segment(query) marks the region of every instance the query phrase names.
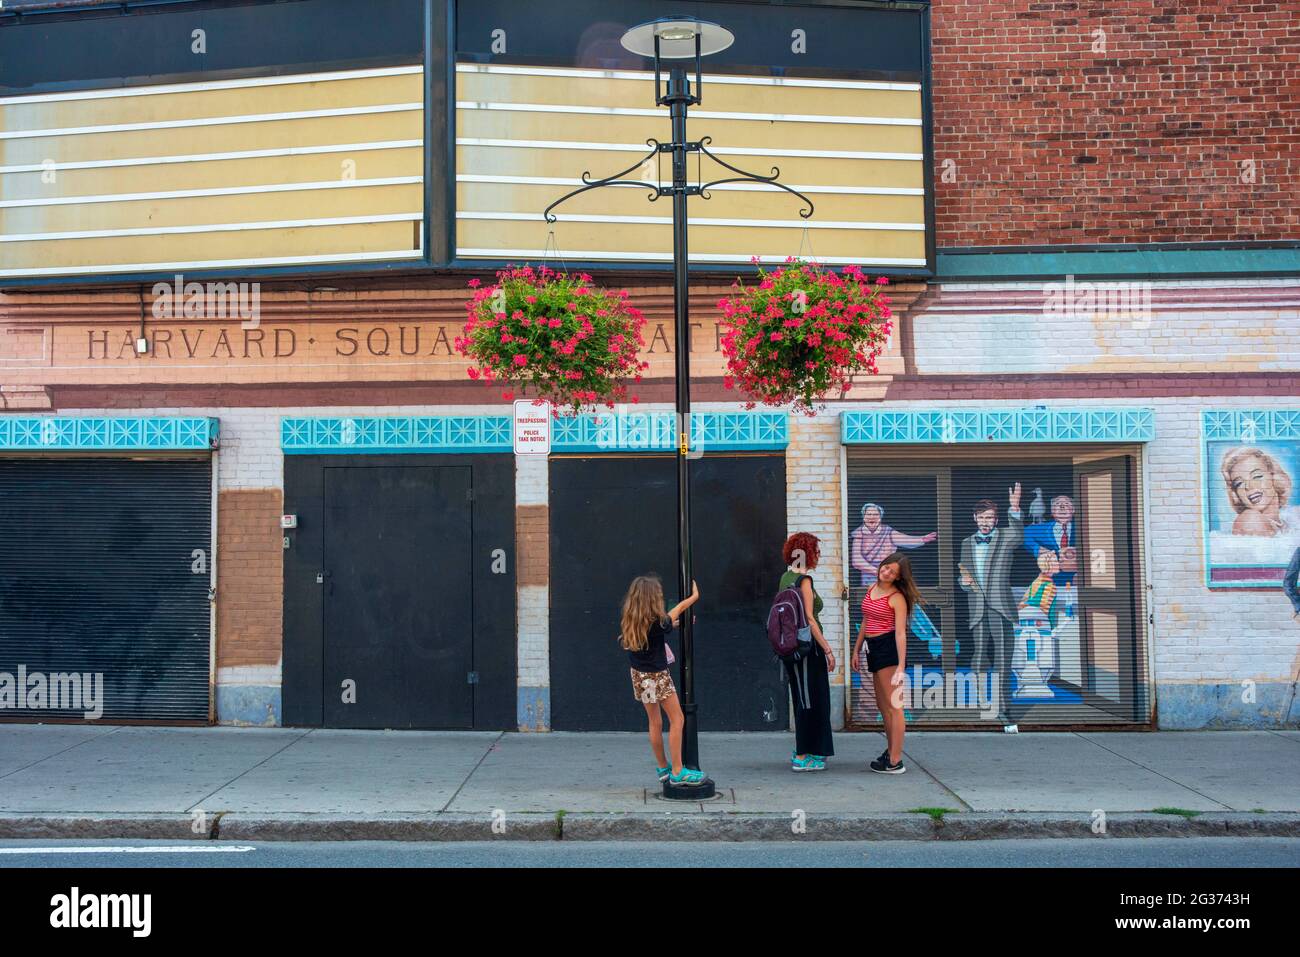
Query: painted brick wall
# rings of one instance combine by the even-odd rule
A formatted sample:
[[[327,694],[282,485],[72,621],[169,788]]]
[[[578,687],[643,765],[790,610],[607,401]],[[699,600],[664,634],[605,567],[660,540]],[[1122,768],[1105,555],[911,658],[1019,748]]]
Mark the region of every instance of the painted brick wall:
[[[934,288],[927,300],[903,321],[911,323],[914,371],[920,375],[984,375],[1106,373],[1181,373],[1292,372],[1300,369],[1300,283],[1295,279],[1219,281],[1182,281],[1074,284],[1070,308],[1052,308],[1063,301],[1064,283],[943,284]],[[1115,295],[1109,302],[1081,305],[1084,288],[1092,295]]]
[[[842,526],[840,467],[842,456],[838,413],[830,412],[811,417],[792,417],[790,421],[790,442],[786,453],[787,527],[789,533],[808,532],[820,538],[821,554],[818,567],[813,573],[816,588],[824,603],[820,620],[826,637],[836,651],[838,667],[831,677],[832,726],[838,729],[843,726],[845,678],[848,646],[845,642],[844,605],[839,596],[844,585],[843,570],[845,556]]]
[[[278,665],[281,659],[282,641],[283,560],[282,533],[277,524],[284,497],[279,489],[228,489],[219,491],[217,552],[218,570],[217,607],[217,669],[254,665]]]
[[[1133,402],[1157,409],[1156,439],[1143,451],[1150,525],[1147,530],[1151,590],[1153,669],[1164,726],[1188,726],[1185,722],[1255,724],[1249,709],[1226,712],[1241,681],[1248,679],[1284,692],[1293,685],[1297,664],[1297,632],[1285,599],[1277,590],[1208,590],[1203,583],[1201,531],[1200,412],[1205,408],[1294,408],[1294,397],[1242,396],[1224,399],[1152,398]],[[439,414],[447,407],[354,408],[186,409],[185,414],[212,414],[221,417],[219,564],[219,719],[262,722],[268,704],[253,691],[272,687],[278,695],[280,634],[278,620],[279,536],[275,520],[281,509],[282,459],[279,450],[279,422],[281,415]],[[833,641],[843,649],[846,640],[843,607],[838,597],[843,584],[844,541],[841,493],[839,412],[854,408],[880,408],[878,403],[847,403],[814,417],[793,417],[787,460],[787,519],[790,530],[807,530],[822,539],[823,553],[816,583],[827,604],[822,619]],[[539,730],[549,724],[548,592],[545,584],[530,584],[538,565],[520,567],[518,666],[521,726]],[[545,460],[519,462],[515,490],[525,515],[538,520],[549,496]],[[241,604],[236,600],[256,567],[263,567],[276,592]],[[1181,688],[1197,694],[1211,688],[1218,697],[1190,715],[1175,707]],[[1051,404],[1082,405],[1124,402],[1124,396],[1106,395]],[[890,402],[897,409],[936,407],[944,403]],[[833,679],[837,703],[843,699],[844,666]],[[980,401],[981,406],[1024,406],[1022,401]],[[701,403],[700,410],[735,408],[721,403]],[[1254,706],[1261,710],[1279,707],[1270,697]],[[173,415],[182,410],[156,409],[141,414]],[[456,414],[496,409],[455,407]]]
[[[1287,600],[1278,589],[1209,590],[1204,583],[1201,512],[1202,502],[1200,415],[1205,408],[1295,408],[1296,400],[1271,395],[1202,401],[1177,398],[1143,400],[1131,403],[1156,410],[1156,439],[1143,448],[1143,466],[1148,515],[1146,534],[1148,605],[1155,618],[1148,637],[1152,650],[1152,672],[1161,727],[1266,726],[1280,722],[1289,708],[1291,724],[1297,720],[1294,690],[1300,659],[1300,637]],[[829,461],[829,445],[838,445],[838,417],[830,413],[813,419],[792,419],[792,440],[788,458],[790,527],[811,530],[822,539],[824,554],[819,589],[826,596],[833,562],[835,587],[839,589],[844,549],[839,493],[826,489],[827,478],[839,479]],[[1051,404],[1075,406],[1123,404],[1123,396],[1113,396]],[[897,410],[950,407],[939,403],[898,402],[888,406]],[[836,618],[826,617],[827,629],[843,635],[842,612],[837,604]],[[1244,681],[1256,684],[1257,701],[1240,701]],[[979,402],[980,407],[1023,407],[1027,402]],[[847,404],[835,411],[881,408],[872,404]]]
[[[1300,229],[1300,160],[1295,159],[1300,133],[1294,119],[1300,109],[1300,3],[1205,0],[934,0],[932,7],[933,96],[937,241],[940,247],[1076,243],[1180,242],[1293,239]]]
[[[549,730],[549,460],[543,456],[516,457],[517,552],[519,557],[517,603],[518,634],[517,644],[518,723],[521,730],[538,731]]]

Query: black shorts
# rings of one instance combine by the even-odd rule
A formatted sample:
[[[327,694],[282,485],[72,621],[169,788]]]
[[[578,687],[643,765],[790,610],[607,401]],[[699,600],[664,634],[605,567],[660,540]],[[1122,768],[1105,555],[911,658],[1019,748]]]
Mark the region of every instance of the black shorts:
[[[877,673],[885,669],[899,664],[899,659],[894,630],[877,636],[867,636],[866,643],[868,671],[872,673]]]

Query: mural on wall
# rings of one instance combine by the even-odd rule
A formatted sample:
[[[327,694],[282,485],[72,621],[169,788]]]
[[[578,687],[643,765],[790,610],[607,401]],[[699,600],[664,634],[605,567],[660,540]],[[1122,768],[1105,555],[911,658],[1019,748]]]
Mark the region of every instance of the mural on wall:
[[[1300,547],[1298,547],[1293,554],[1283,579],[1283,589],[1292,606],[1294,619],[1300,622]]]
[[[1281,584],[1300,542],[1300,506],[1297,502],[1296,482],[1300,477],[1300,442],[1265,441],[1256,436],[1254,441],[1206,439],[1204,488],[1207,531],[1207,583],[1212,587],[1276,587]]]
[[[1116,465],[1067,460],[963,466],[850,468],[848,513],[862,522],[850,532],[850,618],[854,636],[861,622],[861,600],[876,577],[878,563],[895,548],[907,549],[923,602],[909,620],[904,704],[910,721],[1029,723],[1136,720],[1133,659],[1137,656],[1134,584],[1129,564],[1114,552],[1131,550],[1128,485],[1111,477]],[[852,681],[851,723],[870,726],[880,720],[870,682],[859,672]],[[1083,590],[1090,594],[1092,636],[1086,641]],[[1091,562],[1079,561],[1086,541]]]
[[[859,575],[861,587],[868,588],[876,582],[879,562],[894,552],[903,549],[916,549],[937,539],[938,533],[934,531],[921,535],[911,535],[900,532],[884,522],[884,506],[874,502],[867,502],[861,509],[862,524],[850,535],[850,553],[852,566]],[[941,650],[940,634],[921,606],[913,610],[909,623],[909,630],[926,643],[931,655],[938,655]]]

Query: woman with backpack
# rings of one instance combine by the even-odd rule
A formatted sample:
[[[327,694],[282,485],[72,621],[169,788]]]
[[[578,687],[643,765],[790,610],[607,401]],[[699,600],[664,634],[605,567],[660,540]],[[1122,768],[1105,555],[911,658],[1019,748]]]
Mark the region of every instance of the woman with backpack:
[[[881,714],[887,740],[887,749],[869,765],[877,773],[900,774],[906,770],[902,762],[905,715],[900,703],[894,699],[895,688],[901,684],[905,674],[907,623],[914,608],[920,601],[920,594],[913,580],[909,560],[900,550],[887,557],[880,563],[876,582],[869,587],[862,603],[862,621],[854,644],[850,667],[856,671],[860,667],[859,656],[865,639],[867,655],[867,669],[871,674],[876,702]]]
[[[658,778],[679,785],[701,785],[705,777],[701,771],[682,767],[683,714],[668,667],[670,660],[666,643],[667,633],[677,626],[680,618],[699,598],[698,586],[693,582],[691,595],[666,612],[661,580],[652,574],[634,578],[622,604],[620,644],[628,653],[634,696],[644,705],[648,720],[648,730]],[[663,747],[663,715],[666,711],[670,721],[669,739],[670,763]]]
[[[806,573],[817,567],[820,555],[820,540],[809,533],[799,532],[790,536],[782,547],[787,569],[780,579],[778,591],[796,586],[803,599],[806,618],[811,630],[812,643],[806,660],[784,662],[793,700],[796,738],[791,767],[793,771],[820,771],[826,768],[826,758],[834,754],[831,729],[829,676],[836,668],[834,653],[821,628],[819,616],[824,604],[814,587],[812,577]]]

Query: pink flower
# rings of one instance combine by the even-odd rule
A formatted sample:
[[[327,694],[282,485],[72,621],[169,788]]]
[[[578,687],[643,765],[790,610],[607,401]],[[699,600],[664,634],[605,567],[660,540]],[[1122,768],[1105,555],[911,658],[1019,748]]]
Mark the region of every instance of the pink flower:
[[[527,356],[520,354],[518,354],[513,357],[513,364],[516,366],[522,367],[527,365],[528,361]]]

